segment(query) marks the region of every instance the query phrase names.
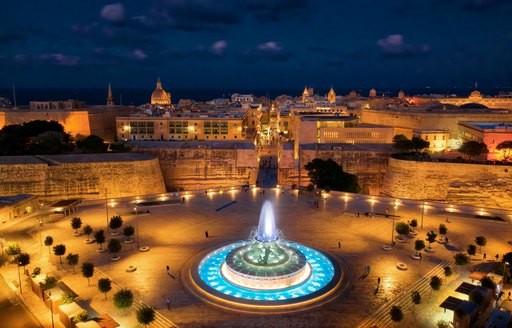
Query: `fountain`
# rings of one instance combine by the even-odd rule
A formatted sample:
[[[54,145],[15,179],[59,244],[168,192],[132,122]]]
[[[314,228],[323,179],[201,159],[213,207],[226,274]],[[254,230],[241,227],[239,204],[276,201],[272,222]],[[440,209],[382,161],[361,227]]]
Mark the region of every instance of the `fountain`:
[[[333,299],[337,294],[333,292],[339,288],[344,280],[340,264],[332,256],[307,246],[294,242],[285,240],[277,228],[272,204],[267,200],[262,207],[258,226],[252,234],[250,239],[233,243],[208,252],[204,257],[202,253],[200,259],[192,264],[184,282],[192,292],[207,302],[225,308],[259,313],[280,312],[294,312],[299,308],[303,310]]]

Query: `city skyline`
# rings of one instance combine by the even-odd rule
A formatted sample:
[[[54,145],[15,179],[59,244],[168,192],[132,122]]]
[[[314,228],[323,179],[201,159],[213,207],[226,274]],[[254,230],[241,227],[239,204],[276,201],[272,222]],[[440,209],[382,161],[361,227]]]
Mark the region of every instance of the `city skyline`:
[[[23,15],[10,15],[2,20],[0,67],[5,74],[0,80],[0,85],[63,87],[68,86],[84,87],[99,86],[109,82],[118,87],[145,87],[153,84],[157,76],[161,77],[168,89],[193,87],[250,88],[302,87],[306,85],[362,86],[419,87],[468,87],[478,81],[482,88],[508,87],[512,77],[509,54],[512,50],[510,31],[512,24],[507,18],[511,13],[512,5],[504,1],[477,0],[431,1],[411,4],[403,1],[373,2],[369,1],[341,3],[333,1],[312,2],[304,1],[206,1],[158,1],[147,3],[128,1],[107,3],[98,1],[83,3],[56,1],[49,3],[30,1],[20,4],[6,3],[4,13],[23,12]]]

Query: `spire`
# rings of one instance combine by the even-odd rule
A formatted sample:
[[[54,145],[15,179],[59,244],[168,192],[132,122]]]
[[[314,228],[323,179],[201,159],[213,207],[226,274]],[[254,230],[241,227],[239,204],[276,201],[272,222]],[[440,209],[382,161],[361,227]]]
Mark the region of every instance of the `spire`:
[[[161,82],[159,76],[157,82],[156,87],[157,89],[161,89],[162,87]]]
[[[113,106],[114,104],[114,99],[112,93],[111,85],[109,82],[108,87],[108,95],[106,101],[106,105],[109,106]]]

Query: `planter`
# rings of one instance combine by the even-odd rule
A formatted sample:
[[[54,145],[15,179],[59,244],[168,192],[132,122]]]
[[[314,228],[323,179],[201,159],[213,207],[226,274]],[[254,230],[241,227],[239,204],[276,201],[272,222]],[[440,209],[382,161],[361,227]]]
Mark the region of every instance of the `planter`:
[[[382,249],[386,251],[391,251],[392,249],[393,248],[389,245],[384,245],[383,244]]]
[[[130,240],[125,240],[124,243],[126,244],[130,244],[134,242],[134,240],[132,239],[128,239]]]
[[[408,269],[407,265],[404,263],[397,263],[396,268],[397,266],[397,269],[404,271]]]
[[[410,230],[409,235],[414,236],[418,235],[417,234],[417,232],[415,231],[411,231]]]
[[[442,239],[439,239],[438,241],[437,239],[437,243],[442,244],[446,244],[446,240]]]
[[[127,267],[126,272],[132,272],[136,271],[137,267],[136,269],[136,266],[128,266],[128,269]]]
[[[141,246],[143,247],[139,247],[139,251],[142,252],[146,252],[150,250],[150,247],[148,246]]]
[[[418,255],[415,254],[411,255],[411,259],[412,258],[416,260],[421,260],[422,258]]]
[[[427,247],[426,246],[425,251],[429,253],[434,253],[435,252],[433,248],[429,247]]]
[[[77,237],[81,235],[79,232],[75,232],[74,231],[73,236]]]
[[[106,247],[105,249],[97,249],[98,254],[99,253],[103,253],[107,251]]]
[[[84,243],[86,244],[90,244],[95,243],[95,240],[91,239],[87,240],[85,240]]]
[[[110,257],[111,262],[112,261],[116,261],[120,260],[120,256],[116,255],[118,256]]]
[[[397,242],[404,243],[407,241],[405,239],[395,238],[396,243]]]
[[[120,232],[116,231],[113,231],[111,232],[110,233],[111,236],[116,236],[120,235]]]

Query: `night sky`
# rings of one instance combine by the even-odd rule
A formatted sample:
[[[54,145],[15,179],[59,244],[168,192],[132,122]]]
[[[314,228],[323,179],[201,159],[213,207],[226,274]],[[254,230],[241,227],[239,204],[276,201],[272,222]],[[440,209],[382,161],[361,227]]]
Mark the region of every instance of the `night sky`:
[[[152,87],[159,75],[167,89],[179,88],[238,87],[245,88],[314,86],[328,88],[331,84],[338,88],[377,87],[466,87],[477,83],[484,88],[511,86],[512,79],[512,0],[365,0],[351,1],[263,0],[163,0],[109,2],[104,0],[62,1],[23,0],[19,1],[2,1],[0,13],[0,86],[97,87],[109,82],[118,87]]]

